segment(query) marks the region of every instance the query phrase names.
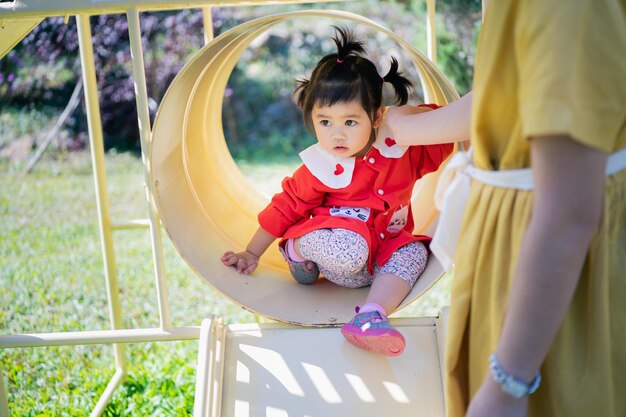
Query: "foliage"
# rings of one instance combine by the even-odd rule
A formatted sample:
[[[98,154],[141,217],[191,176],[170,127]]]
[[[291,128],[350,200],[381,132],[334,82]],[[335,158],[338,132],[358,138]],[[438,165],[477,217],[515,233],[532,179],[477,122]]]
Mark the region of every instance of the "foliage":
[[[332,51],[330,25],[342,22],[298,19],[275,26],[267,31],[244,52],[230,78],[224,99],[223,120],[225,136],[235,158],[264,160],[295,154],[313,140],[305,130],[291,96],[295,79],[306,75],[321,56]],[[47,18],[0,62],[0,112],[39,108],[53,108],[60,112],[66,103],[80,72],[76,24],[73,18],[65,25],[62,18]],[[122,15],[104,15],[91,17],[96,68],[106,148],[138,150],[138,131],[126,17]],[[202,45],[202,16],[199,10],[141,13],[142,38],[150,107],[153,116],[168,86],[183,65]],[[215,36],[235,25],[261,15],[307,8],[338,8],[366,16],[388,27],[401,37],[424,51],[425,39],[425,0],[390,1],[382,8],[379,0],[364,0],[357,2],[227,8],[212,8]],[[462,94],[471,87],[473,52],[481,2],[477,0],[447,0],[438,2],[440,24],[437,29],[440,42],[438,62]],[[386,44],[379,34],[364,31],[373,57],[383,70],[386,64],[385,53],[399,54],[397,46]],[[86,121],[82,107],[70,120],[69,125],[74,135],[85,141]],[[411,79],[418,80],[416,73],[411,72]],[[419,92],[413,100],[419,100]]]
[[[437,62],[445,74],[453,83],[458,92],[462,95],[466,94],[471,88],[474,70],[474,59],[477,36],[480,29],[482,0],[436,0],[435,4],[437,17],[436,27],[437,37]],[[426,2],[422,0],[403,0],[399,3],[404,4],[407,11],[418,15],[426,13]]]
[[[262,43],[254,44],[245,51],[230,78],[224,101],[224,131],[231,152],[236,159],[264,160],[292,155],[314,141],[305,128],[291,96],[295,85],[294,80],[308,76],[318,59],[325,54],[333,52],[334,46],[330,40],[333,24],[343,24],[342,22],[299,19],[295,22],[287,21],[270,30]],[[380,1],[364,0],[365,1],[344,3],[339,7],[370,18],[391,29],[395,34],[417,46],[421,50],[425,50],[425,6],[423,0],[407,2],[391,2],[380,8]],[[441,25],[439,32],[440,41],[447,44],[440,49],[439,63],[462,94],[470,89],[472,69],[464,66],[472,63],[473,51],[457,47],[445,26]],[[369,56],[378,65],[381,72],[387,69],[389,55],[400,57],[401,69],[413,80],[418,81],[418,74],[402,50],[379,33],[359,26],[356,31],[367,41]],[[420,87],[416,85],[417,89],[410,101],[418,102],[423,100]],[[338,7],[319,3],[316,8]],[[260,9],[266,13],[269,8]],[[299,7],[289,6],[293,10]],[[461,36],[456,34],[455,39]]]
[[[32,107],[19,111],[11,107],[0,113],[0,149],[7,145],[13,140],[17,138],[21,138],[26,136],[31,137],[35,136],[40,132],[48,130],[50,126],[54,124],[55,118],[58,114],[50,107],[43,109]]]
[[[481,22],[481,0],[440,0],[436,3],[440,9],[439,15],[444,25],[442,36],[438,39],[440,47],[438,57],[441,61],[444,72],[453,79],[460,93],[465,94],[470,90],[473,78],[476,44]]]
[[[66,104],[81,71],[78,53],[78,34],[74,17],[65,25],[62,18],[47,18],[39,25],[14,49],[0,63],[0,92],[4,106],[16,108],[53,107],[62,109]],[[107,148],[138,149],[138,131],[127,22],[124,15],[99,15],[90,18],[97,80],[100,99],[105,144]],[[197,49],[201,41],[202,17],[200,11],[184,10],[179,12],[141,13],[142,40],[145,56],[146,80],[149,93],[150,108],[153,114],[167,87],[191,52]],[[86,118],[83,111],[78,111],[68,123],[76,133],[86,131]]]

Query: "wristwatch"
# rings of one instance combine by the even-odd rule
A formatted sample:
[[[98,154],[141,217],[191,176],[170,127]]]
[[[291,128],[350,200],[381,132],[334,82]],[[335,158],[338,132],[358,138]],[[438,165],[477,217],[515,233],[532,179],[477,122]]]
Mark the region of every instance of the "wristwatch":
[[[538,388],[540,384],[541,378],[539,371],[537,373],[534,379],[528,384],[515,377],[515,376],[506,372],[499,363],[494,352],[489,358],[489,368],[494,381],[502,386],[502,390],[513,397],[520,398],[534,393]]]

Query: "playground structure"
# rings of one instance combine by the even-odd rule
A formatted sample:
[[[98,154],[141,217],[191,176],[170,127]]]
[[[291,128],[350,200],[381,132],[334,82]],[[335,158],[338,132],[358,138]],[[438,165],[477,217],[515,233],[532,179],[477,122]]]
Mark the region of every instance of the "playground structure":
[[[214,5],[259,4],[265,1],[222,1],[218,3],[195,1],[52,1],[34,0],[0,4],[0,56],[4,55],[47,16],[77,15],[86,103],[111,325],[111,331],[24,334],[0,336],[0,348],[113,343],[116,372],[90,415],[101,415],[126,371],[124,342],[200,339],[194,416],[309,415],[377,415],[392,408],[397,415],[443,415],[440,356],[445,326],[445,313],[439,318],[416,318],[395,320],[412,349],[394,360],[372,356],[346,345],[335,326],[351,318],[353,306],[361,304],[367,291],[341,288],[323,281],[308,288],[291,281],[278,251],[269,252],[253,280],[244,277],[208,258],[205,253],[219,253],[226,248],[241,246],[255,226],[255,214],[264,204],[264,197],[258,194],[241,174],[227,149],[221,125],[221,107],[225,85],[240,55],[259,34],[283,20],[307,16],[335,19],[372,27],[393,39],[408,52],[419,72],[426,100],[444,105],[458,95],[429,59],[385,28],[364,17],[340,11],[302,11],[270,16],[242,24],[211,41],[210,7]],[[148,221],[113,223],[110,218],[104,170],[104,157],[89,16],[104,13],[127,13],[149,216]],[[173,82],[161,104],[153,128],[150,124],[139,20],[141,11],[192,8],[203,8],[207,44],[187,63]],[[170,316],[162,250],[161,223],[190,267],[228,298],[247,309],[284,324],[223,326],[219,318],[206,319],[201,326],[173,327]],[[149,227],[151,236],[160,327],[151,329],[122,329],[120,300],[112,242],[114,229]],[[413,199],[417,233],[431,232],[437,217],[432,201],[437,174],[420,181]],[[402,305],[407,305],[426,292],[442,276],[442,268],[432,259],[424,275]],[[4,387],[0,383],[0,416],[9,414]],[[434,26],[430,24],[429,55],[434,56]],[[215,166],[201,163],[209,154],[218,155]],[[429,2],[429,23],[434,21],[434,2]],[[276,302],[276,296],[294,301],[287,306]],[[308,1],[285,0],[270,3],[304,3]]]

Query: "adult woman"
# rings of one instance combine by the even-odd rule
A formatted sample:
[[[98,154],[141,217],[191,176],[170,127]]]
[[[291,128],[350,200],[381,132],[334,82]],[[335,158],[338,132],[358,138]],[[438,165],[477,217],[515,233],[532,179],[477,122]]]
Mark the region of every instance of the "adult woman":
[[[553,1],[531,0],[522,2],[510,1],[489,2],[479,42],[473,93],[447,107],[422,115],[408,116],[399,111],[387,115],[398,143],[411,144],[417,134],[432,132],[456,136],[471,131],[474,166],[485,171],[505,171],[532,168],[533,192],[472,181],[456,254],[446,357],[446,408],[449,417],[467,416],[626,416],[626,322],[626,275],[626,171],[624,167],[626,140],[626,58],[626,2],[615,0]],[[535,395],[527,396],[536,386],[539,368],[544,381]],[[612,153],[613,174],[606,177],[607,156]],[[413,129],[417,123],[430,129]],[[490,354],[493,373],[489,372]]]

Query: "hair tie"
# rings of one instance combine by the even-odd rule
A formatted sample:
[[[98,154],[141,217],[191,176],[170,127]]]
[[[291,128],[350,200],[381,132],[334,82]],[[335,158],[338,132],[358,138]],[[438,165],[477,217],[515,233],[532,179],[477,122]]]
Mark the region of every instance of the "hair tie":
[[[342,59],[337,58],[337,60],[336,58],[337,63],[342,63],[345,61]]]

